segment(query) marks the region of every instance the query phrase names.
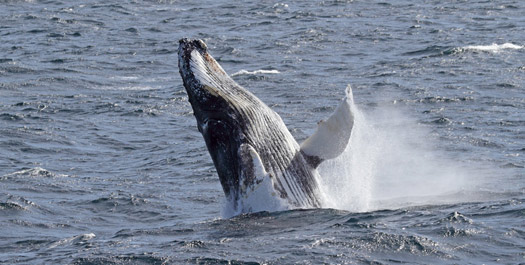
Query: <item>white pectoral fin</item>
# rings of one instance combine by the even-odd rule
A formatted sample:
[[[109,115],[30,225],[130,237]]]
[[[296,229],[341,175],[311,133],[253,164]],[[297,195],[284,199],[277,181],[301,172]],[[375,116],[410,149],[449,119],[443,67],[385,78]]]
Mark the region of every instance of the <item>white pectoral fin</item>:
[[[240,199],[237,205],[239,212],[247,212],[270,211],[281,210],[286,209],[286,202],[283,202],[275,191],[273,185],[273,181],[269,173],[265,169],[262,159],[254,148],[248,144],[242,144],[240,148],[242,164],[242,176],[240,180]]]
[[[240,182],[240,193],[241,197],[245,200],[249,199],[259,192],[261,188],[264,190],[273,189],[273,183],[269,175],[265,169],[264,165],[259,155],[256,151],[251,145],[247,144],[242,144],[240,150],[241,150],[242,172]]]
[[[265,169],[262,161],[259,155],[256,151],[251,145],[247,144],[242,144],[241,146],[243,166],[244,169],[245,179],[250,180],[247,182],[259,182],[269,176]]]
[[[346,95],[333,114],[325,121],[321,121],[318,125],[317,131],[302,143],[301,147],[301,151],[308,161],[313,167],[317,167],[322,161],[338,157],[346,148],[349,142],[354,122],[354,118],[352,110],[353,97],[351,88],[349,84],[346,89]]]

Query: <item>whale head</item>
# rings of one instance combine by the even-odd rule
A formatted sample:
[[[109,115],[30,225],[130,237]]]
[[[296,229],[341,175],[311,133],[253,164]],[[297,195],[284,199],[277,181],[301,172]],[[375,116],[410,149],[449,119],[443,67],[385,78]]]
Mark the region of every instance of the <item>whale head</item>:
[[[262,103],[253,95],[232,80],[212,56],[208,53],[206,44],[200,40],[185,39],[179,40],[179,70],[197,121],[198,130],[202,133],[204,139],[218,173],[225,195],[234,199],[238,196],[240,168],[239,150],[242,143],[246,141],[246,112]]]
[[[244,110],[260,106],[266,106],[258,98],[232,80],[214,58],[208,53],[206,44],[201,40],[192,40],[184,38],[179,41],[179,70],[191,104],[199,124],[208,116],[212,116],[216,117],[222,115],[222,120],[228,120],[241,118]]]
[[[179,69],[180,73],[183,78],[184,85],[188,94],[190,102],[194,110],[213,111],[222,110],[226,106],[220,91],[221,89],[221,81],[227,79],[227,75],[222,68],[208,52],[206,44],[201,40],[192,40],[184,38],[179,41]]]

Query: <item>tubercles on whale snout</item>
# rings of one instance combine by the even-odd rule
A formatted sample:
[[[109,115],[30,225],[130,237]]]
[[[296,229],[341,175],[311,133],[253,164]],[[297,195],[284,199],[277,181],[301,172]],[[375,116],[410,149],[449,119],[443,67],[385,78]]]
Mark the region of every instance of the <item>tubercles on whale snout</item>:
[[[184,38],[179,40],[179,45],[182,51],[187,51],[188,49],[191,53],[191,50],[197,49],[198,50],[202,53],[207,53],[207,46],[202,40],[198,39],[194,40],[186,38]]]

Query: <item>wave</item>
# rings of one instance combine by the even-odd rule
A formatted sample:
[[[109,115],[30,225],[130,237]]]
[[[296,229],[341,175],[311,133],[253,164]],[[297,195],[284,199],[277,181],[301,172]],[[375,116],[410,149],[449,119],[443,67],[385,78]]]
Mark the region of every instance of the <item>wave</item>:
[[[23,197],[16,195],[7,194],[5,195],[0,195],[0,212],[9,211],[13,210],[16,211],[21,211],[28,210],[33,207],[37,207],[39,206],[35,203]]]
[[[113,90],[115,91],[119,90],[124,91],[149,91],[158,90],[159,88],[154,86],[142,85],[131,85],[117,86],[107,85],[103,85],[101,86],[97,86],[93,87],[94,89],[101,90],[105,90],[109,91]]]
[[[474,45],[466,46],[460,49],[467,50],[481,51],[490,52],[498,52],[507,49],[512,49],[516,50],[525,48],[525,46],[515,45],[517,44],[510,43],[498,44],[494,43],[490,45]]]
[[[460,54],[466,52],[487,52],[496,53],[500,52],[504,50],[515,50],[524,49],[525,47],[511,43],[498,44],[494,43],[490,45],[472,45],[461,47],[446,46],[442,46],[432,45],[419,50],[411,51],[403,53],[402,55],[413,56],[421,56],[422,58],[433,57],[437,57],[451,55]]]
[[[81,265],[94,264],[165,264],[170,263],[171,259],[167,257],[160,257],[146,253],[141,254],[112,255],[107,254],[103,257],[95,257],[91,256],[85,257],[80,257],[73,260],[71,264],[77,264]],[[181,262],[184,263],[215,264],[215,259],[203,259],[195,258],[187,260],[189,262]],[[204,262],[200,263],[196,261],[210,261],[210,263]],[[221,263],[216,264],[230,264],[228,263]]]
[[[49,178],[56,178],[67,177],[67,175],[61,174],[56,174],[49,171],[43,168],[39,167],[35,167],[35,168],[24,169],[11,173],[5,175],[0,177],[0,180],[16,179],[20,179],[24,177],[36,178],[40,178],[44,177]]]
[[[267,74],[278,74],[281,72],[279,71],[274,69],[272,70],[262,70],[264,69],[253,71],[248,71],[243,69],[231,75],[231,76],[246,75],[250,75]]]
[[[72,244],[77,245],[83,245],[88,241],[96,237],[97,236],[93,233],[85,233],[87,234],[82,234],[62,239],[55,242],[48,247],[48,249],[52,249],[62,245]]]

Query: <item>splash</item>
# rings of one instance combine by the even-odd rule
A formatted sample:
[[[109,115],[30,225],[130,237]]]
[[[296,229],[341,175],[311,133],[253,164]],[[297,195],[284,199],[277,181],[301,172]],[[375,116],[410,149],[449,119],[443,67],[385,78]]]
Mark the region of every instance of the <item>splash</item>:
[[[324,195],[326,204],[329,208],[333,208],[354,211],[367,211],[370,207],[374,177],[376,174],[380,142],[369,146],[370,142],[376,139],[380,139],[376,130],[367,123],[363,115],[352,101],[351,109],[354,114],[354,126],[349,144],[342,155],[332,160],[327,160],[320,165],[319,170],[322,177],[320,181],[320,186],[321,190]]]
[[[512,49],[516,50],[525,48],[522,46],[510,43],[498,44],[494,43],[490,45],[473,45],[464,47],[463,49],[468,50],[480,51],[489,52],[495,52],[493,53],[499,52],[506,49]]]
[[[320,182],[325,201],[326,207],[361,212],[382,209],[391,209],[415,205],[434,204],[460,200],[453,195],[461,193],[467,186],[466,173],[457,162],[440,154],[435,148],[436,144],[424,128],[392,108],[384,107],[370,113],[364,113],[354,105],[351,105],[355,120],[350,142],[342,155],[335,159],[322,163],[319,169],[322,178]]]
[[[318,168],[320,174],[319,185],[323,207],[358,212],[364,212],[382,209],[394,209],[418,205],[431,205],[469,201],[464,192],[471,183],[467,177],[467,171],[457,162],[441,153],[435,148],[439,143],[424,127],[391,105],[380,107],[373,111],[364,113],[354,104],[353,100],[349,100],[350,108],[354,116],[354,124],[349,142],[342,154],[334,159],[325,160]],[[273,189],[268,182],[249,195],[238,201],[231,199],[224,199],[222,217],[230,217],[242,213],[236,209],[244,208],[249,209],[248,212],[289,210],[295,208],[284,201],[276,200],[271,196]],[[267,176],[263,169],[259,175]]]
[[[233,76],[246,75],[250,75],[267,74],[277,74],[281,73],[277,70],[273,69],[274,70],[257,70],[253,71],[241,70],[231,75],[233,78]]]

